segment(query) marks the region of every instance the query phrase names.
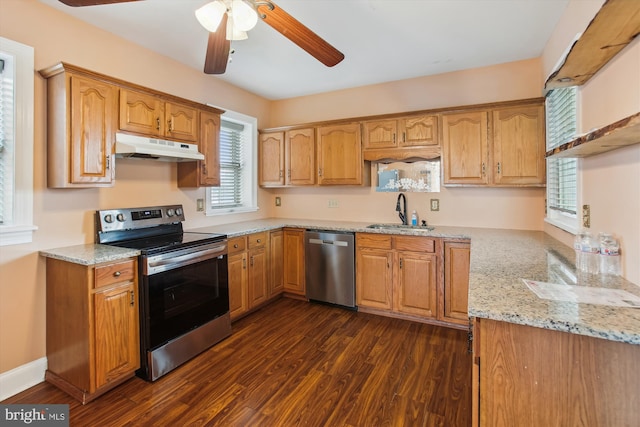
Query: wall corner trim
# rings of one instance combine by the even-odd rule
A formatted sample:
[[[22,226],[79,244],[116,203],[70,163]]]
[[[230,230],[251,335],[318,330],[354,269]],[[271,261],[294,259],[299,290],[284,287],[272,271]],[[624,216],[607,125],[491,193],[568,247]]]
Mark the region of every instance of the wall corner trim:
[[[47,366],[47,358],[43,357],[0,374],[0,402],[33,386],[44,381],[45,373]]]

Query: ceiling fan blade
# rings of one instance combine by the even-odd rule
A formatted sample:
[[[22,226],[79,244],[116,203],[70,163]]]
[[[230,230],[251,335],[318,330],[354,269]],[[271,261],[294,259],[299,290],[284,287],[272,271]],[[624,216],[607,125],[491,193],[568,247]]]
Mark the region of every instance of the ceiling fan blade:
[[[62,3],[68,6],[75,7],[89,6],[120,3],[135,1],[140,1],[138,0],[58,0]]]
[[[223,74],[225,73],[228,61],[230,48],[230,40],[227,40],[226,35],[226,31],[228,16],[225,12],[216,32],[210,32],[209,35],[208,43],[205,60],[204,72],[207,74]]]
[[[260,17],[268,24],[325,65],[331,67],[341,62],[344,58],[343,54],[323,39],[286,12],[272,2],[258,2],[257,7]]]

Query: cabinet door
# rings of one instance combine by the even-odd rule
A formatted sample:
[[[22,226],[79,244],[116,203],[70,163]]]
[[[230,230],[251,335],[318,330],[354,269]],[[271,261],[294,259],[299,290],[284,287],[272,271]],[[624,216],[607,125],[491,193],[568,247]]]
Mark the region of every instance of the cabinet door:
[[[281,230],[270,232],[269,268],[269,297],[273,296],[283,292],[284,290],[284,244],[283,231]]]
[[[114,169],[112,163],[112,148],[115,135],[115,110],[116,88],[107,84],[76,76],[71,76],[71,133],[70,137],[71,153],[71,171],[70,182],[79,184],[98,183],[112,183],[114,175]]]
[[[267,267],[267,260],[266,249],[265,246],[249,250],[249,261],[248,285],[249,309],[259,305],[267,300],[268,296]]]
[[[411,252],[396,252],[396,262],[398,274],[393,300],[394,309],[399,312],[427,317],[435,317],[437,308],[436,264],[437,256],[434,254],[427,254]]]
[[[170,138],[190,142],[198,142],[198,111],[196,108],[181,104],[167,102],[165,105],[165,117],[166,123],[165,132],[165,136]]]
[[[315,168],[315,130],[310,128],[287,131],[285,135],[286,144],[285,157],[288,163],[287,168],[286,185],[314,185],[316,173]]]
[[[444,184],[489,184],[488,167],[488,114],[484,111],[442,115],[443,149],[442,155],[444,175]]]
[[[284,140],[284,132],[275,132],[277,133],[261,134],[259,138],[259,185],[264,186],[274,186],[276,187],[285,185],[284,170],[285,147]]]
[[[220,130],[220,115],[203,111],[200,114],[200,124],[199,149],[205,157],[204,161],[186,162],[178,162],[178,187],[196,187],[219,186],[220,182],[219,138]]]
[[[288,229],[284,229],[284,291],[299,295],[305,295],[305,276],[304,239],[304,230]]]
[[[139,345],[138,308],[135,282],[125,282],[124,284],[94,293],[95,345],[95,383],[97,389],[112,381],[117,380],[139,368]]]
[[[393,309],[392,296],[392,287],[393,277],[392,272],[393,252],[377,249],[362,248],[356,251],[356,302],[358,306],[389,310]]]
[[[119,126],[121,130],[129,131],[151,136],[156,136],[163,137],[165,133],[164,108],[164,102],[155,96],[135,91],[122,89],[120,91],[120,103]]]
[[[228,256],[228,277],[230,316],[232,320],[245,313],[248,309],[248,297],[247,293],[248,289],[247,278],[247,252],[241,252]]]
[[[437,127],[437,116],[418,116],[401,119],[399,122],[400,146],[431,146],[439,144],[438,138]]]
[[[468,316],[468,298],[469,276],[470,250],[470,244],[461,242],[444,242],[444,320],[463,325],[467,325],[469,321]]]
[[[398,144],[397,138],[398,132],[397,120],[381,120],[379,121],[365,122],[363,128],[364,133],[363,138],[364,149],[387,148],[396,148]]]
[[[493,111],[493,134],[494,166],[493,175],[495,184],[518,185],[544,184],[546,179],[545,166],[545,133],[544,110],[543,105],[534,105],[501,109]]]
[[[318,181],[319,185],[360,185],[363,181],[363,164],[361,144],[360,126],[358,123],[351,124],[317,127],[317,147]]]

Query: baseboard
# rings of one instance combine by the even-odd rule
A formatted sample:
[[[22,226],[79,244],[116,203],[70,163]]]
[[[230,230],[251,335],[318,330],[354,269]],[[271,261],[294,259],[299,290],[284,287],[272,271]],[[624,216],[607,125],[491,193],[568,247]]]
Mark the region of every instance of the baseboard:
[[[45,376],[45,372],[47,368],[47,357],[41,358],[0,374],[0,402],[31,387],[44,381]]]

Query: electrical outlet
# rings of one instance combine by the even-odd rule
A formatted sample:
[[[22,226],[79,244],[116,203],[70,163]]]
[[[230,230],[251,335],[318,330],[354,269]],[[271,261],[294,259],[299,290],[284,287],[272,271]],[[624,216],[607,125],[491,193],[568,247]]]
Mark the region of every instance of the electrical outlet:
[[[275,206],[279,207],[280,205],[281,207],[281,199],[278,195],[276,198],[275,196]]]
[[[430,199],[430,207],[431,211],[439,211],[439,199]]]
[[[586,228],[590,228],[590,205],[583,205],[582,210],[582,217],[583,227]]]
[[[331,208],[338,208],[338,201],[334,199],[329,199],[328,203],[328,207]]]
[[[197,199],[197,211],[199,212],[204,211],[204,199]]]

